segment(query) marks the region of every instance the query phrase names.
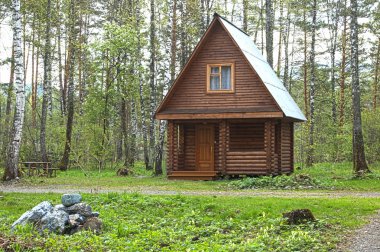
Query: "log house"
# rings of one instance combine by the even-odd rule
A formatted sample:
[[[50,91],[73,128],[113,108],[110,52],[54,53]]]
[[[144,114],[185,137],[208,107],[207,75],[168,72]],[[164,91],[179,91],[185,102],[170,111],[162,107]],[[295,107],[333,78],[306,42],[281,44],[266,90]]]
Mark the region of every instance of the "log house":
[[[231,23],[216,13],[213,20],[197,45],[189,59],[158,108],[155,114],[156,119],[168,120],[167,133],[167,174],[169,179],[211,180],[226,175],[269,175],[288,174],[293,171],[293,142],[294,123],[307,120],[266,60],[248,35]]]

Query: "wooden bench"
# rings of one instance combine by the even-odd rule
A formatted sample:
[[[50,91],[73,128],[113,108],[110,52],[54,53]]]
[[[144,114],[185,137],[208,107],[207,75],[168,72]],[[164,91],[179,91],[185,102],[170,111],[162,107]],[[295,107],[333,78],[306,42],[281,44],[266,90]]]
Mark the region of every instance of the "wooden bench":
[[[27,161],[29,162],[21,162],[21,171],[22,171],[29,176],[39,176],[52,177],[56,177],[56,171],[60,169],[51,167],[51,162]]]

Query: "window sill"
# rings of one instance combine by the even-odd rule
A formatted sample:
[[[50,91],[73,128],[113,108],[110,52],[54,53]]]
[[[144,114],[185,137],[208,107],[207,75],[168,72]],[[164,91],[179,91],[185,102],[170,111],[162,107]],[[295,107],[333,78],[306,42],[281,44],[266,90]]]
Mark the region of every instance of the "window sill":
[[[210,91],[212,90],[208,90],[207,89],[206,94],[233,94],[236,92],[233,90],[216,90]]]

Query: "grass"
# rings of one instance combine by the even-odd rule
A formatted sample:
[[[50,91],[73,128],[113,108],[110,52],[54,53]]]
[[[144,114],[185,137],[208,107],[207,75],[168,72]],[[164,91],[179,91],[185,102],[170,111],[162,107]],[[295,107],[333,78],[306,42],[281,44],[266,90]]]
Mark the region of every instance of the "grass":
[[[20,228],[13,235],[9,230],[10,225],[25,211],[44,200],[48,200],[57,205],[60,201],[60,194],[31,194],[5,193],[0,198],[0,239],[12,240],[13,249],[20,251],[30,250],[35,251],[118,251],[122,250],[135,251],[317,251],[328,251],[335,248],[337,244],[348,231],[365,223],[367,216],[374,213],[380,206],[378,199],[357,199],[351,198],[329,199],[318,199],[254,197],[163,196],[147,196],[136,194],[84,194],[84,200],[90,204],[95,211],[99,211],[104,224],[104,232],[98,236],[88,232],[78,233],[72,236],[47,235],[41,236],[29,227]],[[315,224],[309,224],[297,226],[287,226],[281,218],[282,213],[296,208],[310,208],[319,221]]]
[[[116,169],[105,169],[100,171],[91,169],[85,170],[75,169],[71,169],[65,172],[58,171],[56,178],[31,177],[26,177],[21,180],[21,185],[34,186],[56,186],[72,188],[93,188],[125,190],[137,190],[142,188],[146,189],[157,190],[190,191],[214,191],[238,189],[230,186],[231,180],[203,181],[175,181],[169,180],[164,176],[153,176],[152,171],[146,171],[141,163],[137,163],[133,170],[133,174],[126,177],[122,177],[116,176]],[[262,186],[255,189],[278,189],[321,190],[342,190],[365,191],[376,191],[380,192],[380,164],[371,166],[372,173],[360,179],[353,177],[351,163],[340,163],[336,164],[328,163],[315,164],[312,168],[305,168],[300,170],[296,170],[292,176],[306,175],[318,182],[321,186],[305,188],[301,187],[297,188],[290,186],[283,185],[279,188]],[[283,181],[288,181],[284,178]]]
[[[307,174],[314,178],[331,187],[335,190],[345,190],[368,191],[380,191],[380,164],[378,163],[370,166],[372,173],[367,175],[362,178],[354,178],[352,171],[352,164],[347,162],[343,163],[320,163],[315,165],[311,168],[307,168],[300,170],[296,170],[295,174]]]

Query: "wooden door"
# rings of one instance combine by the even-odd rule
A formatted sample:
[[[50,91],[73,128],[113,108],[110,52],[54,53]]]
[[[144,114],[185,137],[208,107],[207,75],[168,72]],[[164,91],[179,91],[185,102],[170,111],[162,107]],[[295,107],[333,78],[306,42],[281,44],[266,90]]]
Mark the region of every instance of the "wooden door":
[[[214,125],[200,125],[196,127],[196,167],[198,171],[213,171],[214,169]]]

